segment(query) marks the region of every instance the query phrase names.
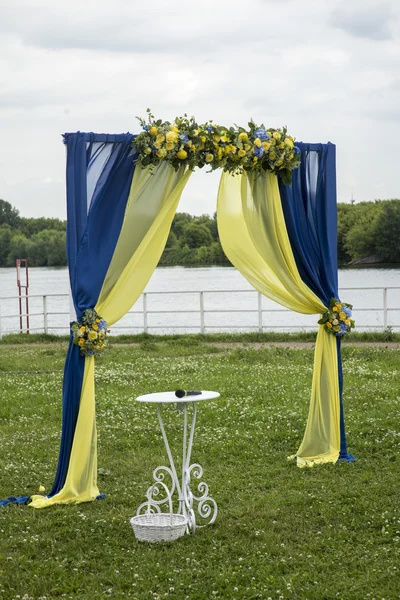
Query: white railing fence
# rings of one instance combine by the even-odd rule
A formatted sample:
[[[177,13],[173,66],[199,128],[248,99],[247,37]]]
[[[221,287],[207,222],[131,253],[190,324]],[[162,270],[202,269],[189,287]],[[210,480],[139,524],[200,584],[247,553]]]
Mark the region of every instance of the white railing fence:
[[[112,327],[111,334],[146,332],[171,333],[177,332],[202,333],[224,331],[288,331],[311,330],[316,328],[316,315],[300,315],[281,307],[265,298],[257,291],[249,289],[241,290],[164,291],[145,292],[127,315]],[[22,316],[23,331],[27,331],[27,316],[29,316],[29,332],[56,333],[69,333],[69,298],[68,294],[29,295],[30,315],[18,313],[19,296],[0,298],[0,338],[7,333],[15,333],[20,331],[20,321]],[[400,331],[400,322],[394,319],[400,311],[400,287],[358,287],[340,289],[340,295],[346,301],[358,294],[359,300],[354,310],[354,314],[358,331],[381,330],[391,327],[393,331]],[[179,315],[179,321],[174,323],[170,319],[175,315]],[[235,307],[229,306],[232,299],[237,302]],[[249,314],[252,318],[252,322],[246,322]]]

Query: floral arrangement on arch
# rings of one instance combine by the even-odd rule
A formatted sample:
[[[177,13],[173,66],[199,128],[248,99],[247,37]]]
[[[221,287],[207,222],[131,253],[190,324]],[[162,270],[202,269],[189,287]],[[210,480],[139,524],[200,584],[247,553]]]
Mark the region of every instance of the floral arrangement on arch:
[[[325,326],[324,327],[327,331],[339,337],[346,335],[356,325],[352,317],[352,305],[341,302],[333,297],[330,302],[330,309],[324,313],[318,323]]]
[[[147,120],[137,117],[143,130],[133,141],[133,146],[138,154],[137,160],[143,167],[159,165],[163,160],[169,162],[176,170],[183,165],[191,169],[209,166],[212,171],[219,168],[233,174],[239,174],[245,171],[269,171],[279,174],[284,183],[291,183],[293,170],[300,165],[300,150],[295,144],[295,138],[287,134],[286,126],[280,129],[268,128],[250,121],[247,130],[237,126],[229,128],[215,124],[211,121],[199,125],[193,117],[177,117],[173,123],[157,120],[148,108]]]
[[[107,324],[105,320],[100,317],[94,309],[86,309],[80,322],[76,321],[72,323],[71,328],[73,336],[73,343],[79,346],[82,355],[89,356],[97,355],[104,351],[107,343]]]

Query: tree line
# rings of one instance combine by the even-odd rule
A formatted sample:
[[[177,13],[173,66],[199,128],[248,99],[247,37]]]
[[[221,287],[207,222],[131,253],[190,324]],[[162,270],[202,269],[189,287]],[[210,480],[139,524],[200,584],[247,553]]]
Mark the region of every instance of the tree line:
[[[340,265],[350,264],[360,260],[385,263],[400,263],[400,200],[396,199],[352,204],[338,203],[338,256]],[[0,199],[0,267],[15,266],[15,258],[28,258],[30,266],[63,266],[67,264],[65,248],[66,232],[66,221],[54,218],[29,218],[21,217],[18,210],[6,201]],[[160,266],[173,266],[177,265],[190,266],[215,265],[231,265],[224,253],[219,239],[216,215],[193,216],[187,213],[176,213],[171,228],[166,246],[159,263]]]

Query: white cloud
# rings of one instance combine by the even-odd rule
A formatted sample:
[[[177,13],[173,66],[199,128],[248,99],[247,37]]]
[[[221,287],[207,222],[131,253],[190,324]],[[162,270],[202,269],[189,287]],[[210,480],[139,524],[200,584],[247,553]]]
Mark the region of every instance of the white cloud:
[[[400,49],[397,2],[386,2],[380,14],[376,9],[380,2],[314,0],[293,1],[230,0],[212,1],[154,0],[150,3],[99,0],[82,3],[77,0],[54,2],[40,0],[34,3],[0,0],[0,196],[18,207],[23,215],[65,216],[64,177],[65,153],[60,134],[66,131],[106,131],[111,133],[137,130],[135,115],[143,115],[148,106],[161,118],[170,119],[187,111],[201,120],[212,119],[227,124],[246,124],[250,117],[269,126],[286,125],[296,138],[305,141],[331,141],[337,144],[339,200],[348,200],[353,192],[357,200],[400,196],[392,158],[396,155],[399,135]],[[179,209],[199,214],[214,212],[219,174],[195,173],[186,190]],[[354,23],[361,10],[365,15],[363,29]],[[367,29],[373,15],[376,29]]]

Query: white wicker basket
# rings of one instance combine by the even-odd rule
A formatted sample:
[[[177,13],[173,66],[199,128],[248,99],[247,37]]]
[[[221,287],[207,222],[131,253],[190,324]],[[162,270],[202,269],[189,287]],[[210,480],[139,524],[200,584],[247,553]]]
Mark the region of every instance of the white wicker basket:
[[[154,542],[171,541],[175,540],[185,534],[187,523],[187,519],[182,515],[171,513],[147,513],[130,518],[130,522],[135,534],[136,538],[140,541]]]
[[[163,482],[158,482],[150,487],[146,494],[148,499],[147,505],[148,509],[146,513],[137,515],[129,520],[136,537],[139,541],[155,542],[170,541],[175,540],[185,534],[187,523],[187,518],[182,515],[173,513],[171,496],[168,489]],[[150,508],[153,490],[159,488],[161,485],[166,491],[169,504],[169,513],[155,512],[150,512]],[[141,505],[138,510],[138,514],[141,508],[145,505]],[[156,506],[159,503],[155,502]]]

